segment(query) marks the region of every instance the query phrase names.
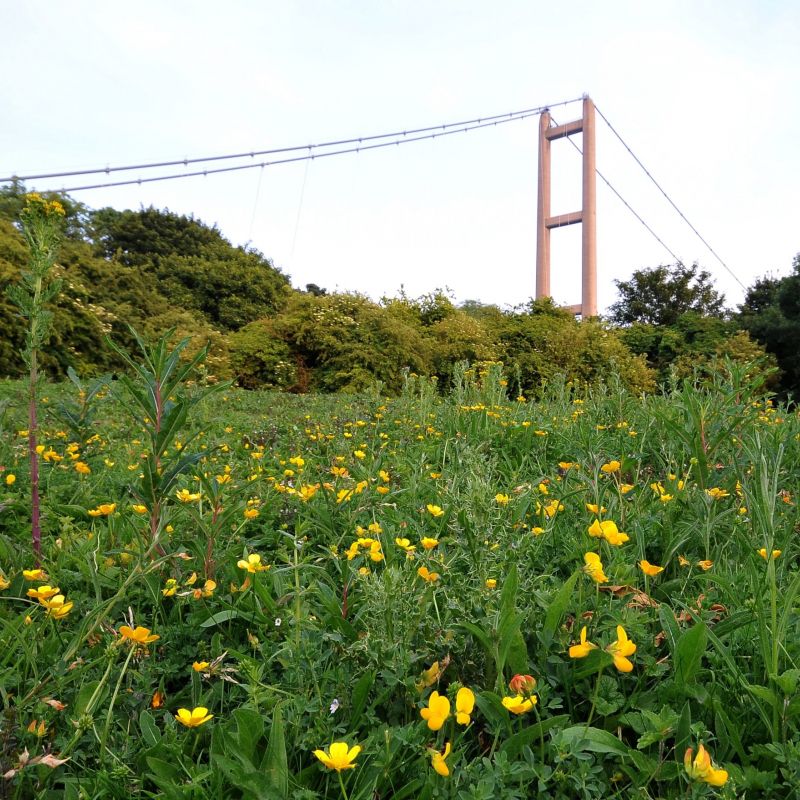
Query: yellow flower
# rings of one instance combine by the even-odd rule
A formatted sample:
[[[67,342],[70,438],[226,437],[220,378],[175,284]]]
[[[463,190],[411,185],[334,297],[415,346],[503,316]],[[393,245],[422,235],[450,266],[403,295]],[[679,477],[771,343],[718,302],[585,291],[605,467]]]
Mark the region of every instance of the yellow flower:
[[[512,697],[508,696],[502,698],[502,704],[507,710],[516,715],[520,715],[529,712],[537,702],[536,696],[531,694],[526,697],[518,695]]]
[[[619,671],[627,673],[633,671],[633,663],[626,657],[633,654],[637,649],[635,644],[629,640],[623,627],[619,624],[616,629],[617,635],[617,640],[604,649],[613,657],[614,665]]]
[[[617,460],[613,460],[606,463],[601,466],[601,471],[607,474],[611,474],[619,471],[621,467],[621,463]]]
[[[116,503],[107,503],[98,505],[97,508],[88,511],[88,514],[93,517],[106,516],[113,514],[116,508]]]
[[[12,473],[10,473],[6,476],[5,481],[6,485],[10,486],[14,484],[16,480],[16,476]]]
[[[40,599],[40,602],[47,610],[48,615],[56,619],[61,619],[67,616],[75,605],[71,602],[66,602],[64,595],[59,594],[49,599]]]
[[[243,514],[245,518],[249,520],[257,517],[260,515],[260,511],[256,508],[249,508],[244,510]]]
[[[449,767],[446,763],[446,759],[449,755],[451,751],[451,744],[447,741],[443,754],[435,750],[431,750],[432,766],[436,773],[443,777],[448,777],[450,773]]]
[[[9,587],[10,582],[2,572],[0,572],[0,591],[1,591]]]
[[[436,582],[440,577],[439,573],[429,571],[427,567],[423,566],[420,566],[417,571],[419,576],[420,577],[427,582],[432,583]]]
[[[585,658],[593,649],[597,649],[597,645],[587,640],[587,631],[586,626],[583,626],[580,635],[580,643],[569,648],[569,654],[570,658]]]
[[[395,544],[400,548],[404,550],[408,553],[412,552],[416,549],[414,545],[413,546],[408,538],[403,537],[401,538],[395,538]]]
[[[626,494],[630,492],[631,490],[635,488],[634,485],[625,483],[626,484],[621,484],[619,488],[622,494]]]
[[[211,579],[207,579],[202,587],[194,589],[192,593],[194,599],[209,598],[213,596],[213,592],[217,587],[217,583]]]
[[[617,546],[629,541],[629,537],[624,533],[619,531],[614,521],[610,520],[600,521],[596,518],[588,530],[589,535],[598,538],[604,538],[610,545]]]
[[[193,728],[198,727],[211,719],[214,715],[208,713],[208,709],[204,707],[197,707],[190,711],[184,708],[179,708],[175,719],[183,725],[189,728]]]
[[[439,505],[427,504],[426,508],[431,515],[435,517],[440,517],[445,513]]]
[[[353,454],[356,459],[362,460],[366,457],[366,453],[364,451],[360,450],[355,450]]]
[[[718,500],[729,496],[729,493],[725,490],[718,487],[714,487],[706,490],[706,494],[714,500]]]
[[[427,720],[427,725],[430,730],[435,731],[440,730],[444,723],[450,716],[450,702],[447,697],[438,693],[438,691],[434,691],[429,698],[427,707],[420,710],[420,714],[423,720]]]
[[[132,630],[129,626],[121,626],[119,632],[123,639],[127,639],[134,643],[142,644],[142,645],[151,643],[159,639],[159,635],[150,634],[152,630],[139,626]]]
[[[85,475],[91,474],[91,469],[87,463],[81,461],[77,461],[74,465],[75,470],[80,474]]]
[[[435,661],[429,669],[423,671],[419,681],[415,685],[416,689],[420,692],[434,684],[439,678],[445,669],[440,667],[439,661]]]
[[[166,580],[165,588],[160,591],[162,591],[162,595],[166,597],[170,597],[175,595],[178,587],[177,580],[173,578],[170,578]]]
[[[491,579],[486,579],[485,584],[486,588],[491,589],[493,589],[497,587],[497,579],[493,579],[489,578]]]
[[[595,514],[602,514],[607,512],[607,509],[605,507],[595,504],[586,503],[585,505],[587,510]]]
[[[384,470],[379,470],[379,476],[382,481],[387,483],[390,481],[390,477],[389,473]]]
[[[698,566],[700,566],[705,572],[711,569],[713,565],[713,561],[709,560],[702,560],[697,562]]]
[[[237,563],[238,568],[247,570],[248,573],[254,573],[270,569],[269,565],[261,565],[261,556],[254,553],[247,555],[246,559],[239,560]]]
[[[425,550],[431,550],[435,548],[439,545],[439,541],[437,539],[429,537],[423,537],[420,541],[420,543]]]
[[[52,587],[48,585],[44,585],[35,589],[31,588],[26,593],[28,597],[34,598],[40,601],[48,599],[60,593],[60,589],[57,587]]]
[[[23,570],[23,576],[26,580],[31,581],[38,581],[47,580],[47,575],[44,570],[40,568],[38,568],[31,570]]]
[[[777,558],[782,554],[782,550],[774,549],[772,552],[771,557],[773,560]],[[765,560],[767,560],[767,553],[766,548],[762,548],[758,550],[759,555]]]
[[[471,722],[470,717],[473,711],[475,702],[474,694],[469,688],[463,687],[458,690],[456,697],[456,722],[460,725],[467,725]]]
[[[507,505],[510,500],[510,496],[506,494],[499,493],[495,495],[495,501],[500,505]]]
[[[147,506],[142,504],[133,504],[131,507],[134,512],[138,514],[143,514],[147,513]]]
[[[355,767],[354,761],[362,750],[361,746],[357,745],[350,748],[346,742],[335,742],[330,745],[328,752],[318,749],[312,752],[327,768],[340,772],[345,769],[350,769]]]
[[[193,671],[198,672],[202,672],[210,666],[210,662],[204,661],[199,662],[195,661],[192,666]]]
[[[710,756],[701,743],[698,749],[697,756],[692,760],[693,749],[689,748],[685,751],[684,762],[684,767],[690,779],[704,782],[712,786],[719,787],[724,785],[728,778],[728,772],[723,769],[718,769],[713,766]]]
[[[664,567],[663,567],[649,563],[648,561],[643,559],[638,564],[643,573],[648,576],[652,577],[657,575],[664,571]]]
[[[181,502],[186,503],[198,501],[202,495],[199,493],[192,493],[188,491],[190,490],[184,488],[176,491],[176,498]]]
[[[585,566],[583,571],[593,579],[597,584],[608,582],[608,579],[603,570],[603,565],[600,556],[593,552],[589,552],[584,555]]]

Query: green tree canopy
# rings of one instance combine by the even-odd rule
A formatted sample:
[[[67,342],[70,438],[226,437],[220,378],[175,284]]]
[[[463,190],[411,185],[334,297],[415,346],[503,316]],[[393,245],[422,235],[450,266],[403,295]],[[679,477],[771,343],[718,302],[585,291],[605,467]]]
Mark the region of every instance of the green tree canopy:
[[[636,270],[628,281],[614,280],[620,297],[609,309],[609,318],[614,322],[621,325],[640,323],[656,325],[674,325],[683,313],[692,312],[702,315],[720,317],[724,315],[724,296],[715,290],[710,273],[700,269],[696,263],[689,267],[679,263],[675,265]]]

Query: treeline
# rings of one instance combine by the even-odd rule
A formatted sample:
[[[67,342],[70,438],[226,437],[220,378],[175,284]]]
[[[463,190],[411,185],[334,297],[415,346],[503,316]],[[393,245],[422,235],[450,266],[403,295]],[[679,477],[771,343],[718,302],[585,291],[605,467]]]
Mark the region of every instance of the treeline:
[[[219,230],[196,219],[153,208],[119,211],[109,208],[92,210],[68,197],[56,196],[66,208],[65,231],[58,263],[64,287],[53,308],[54,324],[44,367],[52,377],[62,376],[71,365],[82,376],[122,369],[106,337],[126,348],[132,344],[129,324],[150,338],[176,327],[178,336],[191,338],[190,352],[209,344],[209,377],[236,380],[244,387],[296,391],[361,391],[380,384],[386,392],[397,392],[406,372],[436,376],[446,386],[458,361],[503,361],[511,393],[533,394],[556,377],[587,384],[615,375],[630,389],[649,392],[661,381],[712,366],[723,355],[743,362],[761,358],[762,370],[778,363],[781,389],[797,388],[800,366],[792,341],[800,332],[800,257],[789,279],[762,279],[752,288],[738,314],[727,313],[707,274],[681,265],[639,271],[630,282],[618,282],[620,297],[609,318],[580,321],[549,302],[532,301],[510,310],[471,301],[457,306],[440,290],[416,299],[402,294],[376,302],[357,294],[331,294],[311,283],[304,292],[293,289],[287,277],[257,250],[233,246]],[[0,189],[0,284],[13,284],[28,261],[17,221],[26,193],[20,184]],[[0,375],[21,376],[24,327],[4,294],[0,298]]]

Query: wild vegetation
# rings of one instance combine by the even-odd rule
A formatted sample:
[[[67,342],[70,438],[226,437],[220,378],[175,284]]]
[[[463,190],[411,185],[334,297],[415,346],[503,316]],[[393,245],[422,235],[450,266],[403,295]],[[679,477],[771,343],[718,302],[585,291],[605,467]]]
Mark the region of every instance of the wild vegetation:
[[[517,376],[496,362],[454,363],[443,381],[406,372],[390,398],[376,385],[359,394],[291,394],[238,389],[209,377],[209,350],[170,335],[150,341],[127,328],[128,346],[107,340],[118,376],[47,384],[30,367],[48,354],[46,293],[58,308],[51,238],[68,212],[54,201],[33,197],[23,216],[30,262],[12,299],[25,318],[20,341],[30,380],[0,383],[0,796],[19,798],[391,798],[794,797],[800,777],[800,668],[797,474],[800,467],[800,414],[769,397],[763,372],[727,359],[650,394],[628,388],[613,366],[590,381],[570,381],[553,370],[539,396],[524,397],[523,364],[546,364],[523,346],[529,321],[506,317],[508,342],[518,346]],[[419,329],[444,323],[435,304],[410,303],[401,298],[394,309],[397,326],[430,311]],[[302,346],[323,353],[332,329],[348,327],[322,314]],[[284,309],[328,308],[325,294],[292,295]],[[580,324],[589,351],[605,331],[601,323]],[[461,311],[468,320],[496,313],[481,308]],[[379,347],[383,322],[365,326]],[[555,310],[531,311],[527,317],[560,319]],[[325,363],[331,370],[352,368],[352,361]]]
[[[128,325],[152,339],[172,328],[190,339],[188,354],[210,346],[204,369],[218,380],[233,379],[246,388],[275,388],[300,393],[311,391],[360,391],[377,386],[394,395],[402,387],[404,371],[438,378],[440,387],[448,387],[456,364],[463,359],[502,361],[508,375],[510,395],[538,396],[556,375],[579,383],[594,383],[614,371],[631,391],[652,391],[659,384],[687,376],[699,365],[713,372],[715,361],[727,357],[742,363],[760,360],[762,371],[778,366],[771,385],[785,394],[797,390],[799,376],[794,342],[800,329],[800,313],[793,298],[799,296],[800,260],[790,278],[760,280],[750,291],[740,313],[730,314],[705,271],[680,265],[637,271],[630,281],[617,282],[620,295],[607,320],[580,321],[548,302],[527,302],[511,310],[469,301],[457,307],[443,290],[412,299],[404,293],[376,302],[357,294],[329,294],[314,283],[297,292],[267,258],[252,249],[232,246],[218,230],[192,218],[150,208],[137,211],[91,210],[67,197],[51,196],[64,207],[64,234],[53,276],[64,284],[48,306],[54,318],[40,366],[50,377],[64,377],[71,366],[83,379],[125,367],[110,341],[129,353],[136,347]],[[0,189],[0,282],[14,284],[28,260],[19,218],[25,197],[22,185]],[[26,370],[21,353],[26,329],[11,301],[0,296],[0,321],[6,334],[0,342],[0,375],[19,376]]]

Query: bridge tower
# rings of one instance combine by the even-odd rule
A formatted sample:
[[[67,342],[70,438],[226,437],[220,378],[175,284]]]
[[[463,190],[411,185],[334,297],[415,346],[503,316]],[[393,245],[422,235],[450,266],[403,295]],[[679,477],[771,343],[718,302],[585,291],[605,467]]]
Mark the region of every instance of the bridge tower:
[[[547,110],[540,115],[537,229],[536,299],[550,297],[550,234],[552,229],[578,223],[582,224],[582,290],[581,303],[566,308],[585,319],[597,315],[596,190],[595,106],[589,96],[584,94],[582,119],[551,127],[552,120]],[[583,132],[582,194],[582,210],[551,216],[551,141]]]

